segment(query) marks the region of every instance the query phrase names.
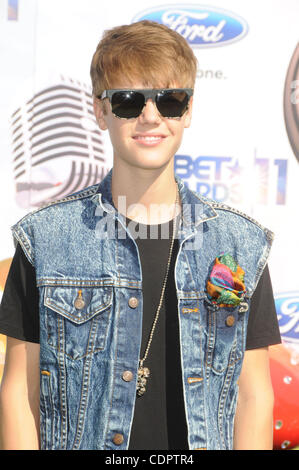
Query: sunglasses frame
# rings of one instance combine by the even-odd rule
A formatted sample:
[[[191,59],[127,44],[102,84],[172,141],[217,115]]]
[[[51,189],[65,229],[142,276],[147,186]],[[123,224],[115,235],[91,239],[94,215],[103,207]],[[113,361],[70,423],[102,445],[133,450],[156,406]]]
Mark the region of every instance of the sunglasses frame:
[[[144,96],[145,102],[142,109],[140,113],[137,117],[130,118],[122,117],[117,116],[116,114],[112,112],[114,116],[120,119],[126,119],[124,120],[132,119],[136,119],[142,114],[144,106],[147,104],[148,99],[152,99],[156,106],[158,111],[161,115],[167,119],[180,119],[183,115],[188,109],[190,99],[193,94],[194,90],[191,88],[163,88],[159,89],[110,89],[104,90],[102,94],[96,97],[101,100],[108,98],[111,105],[111,100],[114,93],[121,92],[136,92],[141,94]],[[187,107],[185,111],[181,116],[175,117],[171,117],[163,116],[157,107],[156,98],[159,93],[170,92],[184,92],[188,95],[188,100]]]

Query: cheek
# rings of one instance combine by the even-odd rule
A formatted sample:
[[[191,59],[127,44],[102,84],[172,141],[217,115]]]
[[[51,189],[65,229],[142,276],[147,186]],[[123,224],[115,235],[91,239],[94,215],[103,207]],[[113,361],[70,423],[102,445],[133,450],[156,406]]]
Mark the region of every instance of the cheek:
[[[110,139],[112,145],[114,149],[115,150],[119,152],[124,152],[127,147],[128,150],[131,142],[131,134],[124,126],[120,124],[121,125],[109,127],[109,131]]]
[[[173,136],[177,138],[179,140],[182,138],[184,130],[184,123],[183,121],[181,122],[173,122],[170,128],[170,130]]]
[[[125,133],[124,128],[123,130],[122,122],[120,121],[115,121],[116,117],[113,121],[108,124],[108,128],[111,141],[114,142],[118,143],[116,142],[123,140]]]
[[[184,128],[189,128],[191,124],[191,116],[192,115],[188,114],[185,119],[184,126]]]

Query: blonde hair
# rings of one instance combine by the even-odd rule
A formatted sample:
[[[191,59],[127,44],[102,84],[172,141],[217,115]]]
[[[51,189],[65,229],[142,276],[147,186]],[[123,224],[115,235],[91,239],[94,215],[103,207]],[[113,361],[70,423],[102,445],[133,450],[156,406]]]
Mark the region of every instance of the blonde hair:
[[[193,88],[196,78],[197,60],[191,48],[183,37],[178,33],[159,23],[144,20],[128,25],[118,26],[104,32],[103,36],[97,47],[92,59],[90,71],[93,91],[93,96],[99,96],[106,89],[117,88],[122,82],[132,86],[137,80],[145,87],[153,87],[158,88],[175,86]]]

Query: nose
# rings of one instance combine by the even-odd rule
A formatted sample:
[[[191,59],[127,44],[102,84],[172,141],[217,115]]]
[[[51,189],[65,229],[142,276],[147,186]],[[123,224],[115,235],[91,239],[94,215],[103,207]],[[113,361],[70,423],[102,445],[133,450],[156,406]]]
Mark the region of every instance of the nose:
[[[141,114],[139,118],[142,123],[155,123],[160,122],[161,118],[161,116],[155,104],[152,99],[148,99],[145,104]]]

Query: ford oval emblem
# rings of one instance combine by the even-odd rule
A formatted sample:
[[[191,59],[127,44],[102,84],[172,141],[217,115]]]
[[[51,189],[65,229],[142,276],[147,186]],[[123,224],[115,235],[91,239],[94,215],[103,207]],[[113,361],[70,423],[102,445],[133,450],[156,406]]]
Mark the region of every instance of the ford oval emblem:
[[[277,312],[280,331],[282,339],[290,343],[293,343],[299,345],[299,292],[292,292],[290,293],[283,293],[275,295],[275,303]]]
[[[248,33],[248,26],[245,20],[231,12],[212,7],[180,4],[182,5],[168,5],[152,8],[144,11],[138,14],[133,18],[133,22],[144,20],[154,21],[165,25],[181,34],[188,42],[192,47],[215,47],[230,44],[243,38]]]

